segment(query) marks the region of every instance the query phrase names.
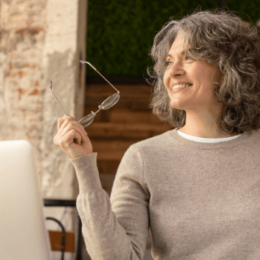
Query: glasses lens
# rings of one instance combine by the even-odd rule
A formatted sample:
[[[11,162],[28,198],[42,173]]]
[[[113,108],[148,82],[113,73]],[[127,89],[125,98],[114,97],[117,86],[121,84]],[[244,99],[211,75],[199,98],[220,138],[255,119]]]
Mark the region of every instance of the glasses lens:
[[[100,109],[105,110],[106,110],[115,105],[118,101],[120,97],[119,93],[116,93],[106,99],[102,103],[99,107]],[[84,117],[79,121],[77,122],[79,123],[84,127],[86,127],[92,123],[96,115],[92,110],[91,114],[88,115]]]
[[[114,94],[106,99],[106,101],[105,99],[99,107],[100,109],[105,110],[109,109],[110,108],[115,105],[118,101],[120,97],[119,93],[116,93]]]
[[[84,117],[79,121],[77,122],[79,123],[84,127],[85,127],[91,124],[93,121],[96,115],[92,110],[91,114],[88,115]]]

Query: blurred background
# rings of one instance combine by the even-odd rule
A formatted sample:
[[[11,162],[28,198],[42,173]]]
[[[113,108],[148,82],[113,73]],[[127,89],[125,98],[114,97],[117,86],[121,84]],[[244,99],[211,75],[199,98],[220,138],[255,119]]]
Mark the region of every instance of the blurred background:
[[[123,154],[131,144],[160,134],[173,128],[157,118],[149,107],[153,87],[147,83],[147,68],[151,68],[153,64],[149,53],[155,35],[170,18],[180,19],[198,9],[203,10],[219,8],[235,11],[248,26],[258,26],[260,32],[260,4],[258,0],[200,0],[194,1],[154,0],[150,1],[142,0],[73,0],[0,0],[0,141],[26,139],[34,146],[37,163],[37,167],[40,180],[42,198],[76,199],[78,192],[78,185],[74,169],[66,155],[52,141],[57,132],[57,119],[63,116],[63,112],[50,92],[50,80],[53,80],[53,90],[66,112],[78,120],[92,111],[96,112],[100,104],[109,96],[115,93],[114,89],[89,66],[80,64],[79,60],[87,60],[97,68],[120,92],[120,100],[116,105],[108,110],[101,110],[91,125],[85,128],[93,145],[94,152],[98,153],[98,166],[102,186],[109,196],[117,169]],[[46,216],[52,216],[58,219],[64,224],[66,231],[77,232],[76,218],[77,214],[76,208],[58,207],[46,208],[44,210]],[[151,259],[151,236],[148,237],[145,260]],[[75,259],[75,251],[67,251],[64,259]],[[60,231],[56,224],[47,222],[48,230]],[[82,241],[83,259],[90,258]],[[60,253],[53,249],[53,259],[60,259]]]

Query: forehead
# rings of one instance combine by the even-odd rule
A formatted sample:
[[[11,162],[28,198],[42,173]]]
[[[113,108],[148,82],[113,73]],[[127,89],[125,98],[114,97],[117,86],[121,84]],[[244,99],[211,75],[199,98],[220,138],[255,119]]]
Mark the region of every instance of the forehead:
[[[171,54],[168,56],[171,56],[175,54],[183,55],[184,54],[183,50],[183,46],[184,38],[181,34],[178,34],[173,43],[172,44],[172,45],[168,53],[169,54]]]

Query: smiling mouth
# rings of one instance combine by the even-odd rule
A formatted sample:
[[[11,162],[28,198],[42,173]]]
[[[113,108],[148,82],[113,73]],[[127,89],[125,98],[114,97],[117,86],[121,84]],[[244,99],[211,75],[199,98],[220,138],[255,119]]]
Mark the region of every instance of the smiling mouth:
[[[172,88],[169,90],[174,92],[178,90],[188,88],[194,85],[190,84],[189,85],[188,87],[183,87],[172,89]]]

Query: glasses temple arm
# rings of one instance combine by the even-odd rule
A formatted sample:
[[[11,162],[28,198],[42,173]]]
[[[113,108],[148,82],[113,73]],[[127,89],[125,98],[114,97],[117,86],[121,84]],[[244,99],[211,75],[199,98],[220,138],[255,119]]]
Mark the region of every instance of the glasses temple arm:
[[[106,80],[108,84],[109,84],[119,93],[120,93],[106,78],[91,64],[89,62],[80,60],[80,61],[82,64],[85,63],[92,67],[100,76]]]
[[[52,90],[52,81],[50,81],[50,88],[51,92],[56,100],[60,106],[64,113],[65,114],[67,114],[62,107],[59,102]]]

